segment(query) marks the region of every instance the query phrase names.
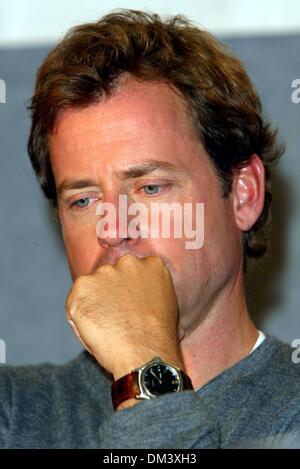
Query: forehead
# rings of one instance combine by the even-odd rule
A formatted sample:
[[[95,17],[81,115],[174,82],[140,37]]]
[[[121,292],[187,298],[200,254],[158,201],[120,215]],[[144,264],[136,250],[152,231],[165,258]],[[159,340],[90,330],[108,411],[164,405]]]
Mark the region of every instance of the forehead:
[[[55,173],[58,165],[63,165],[65,170],[74,165],[105,164],[112,164],[117,163],[120,167],[124,166],[131,160],[136,162],[151,159],[167,160],[176,163],[190,165],[195,158],[195,144],[199,149],[201,145],[195,134],[189,118],[186,104],[182,97],[165,83],[141,82],[133,78],[127,78],[112,97],[84,108],[71,108],[61,111],[58,115],[54,130],[49,136],[49,142],[52,165]]]

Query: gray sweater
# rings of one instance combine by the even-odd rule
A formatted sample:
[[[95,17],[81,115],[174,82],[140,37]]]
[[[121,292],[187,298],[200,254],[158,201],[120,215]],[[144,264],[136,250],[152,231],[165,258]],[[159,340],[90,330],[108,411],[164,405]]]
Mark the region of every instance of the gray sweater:
[[[34,366],[17,366],[1,365],[0,370],[0,448],[149,448],[170,448],[263,447],[300,447],[300,364],[294,364],[291,359],[293,348],[268,335],[266,340],[250,355],[232,367],[226,370],[196,392],[190,391],[166,395],[150,401],[144,401],[131,408],[114,413],[111,401],[111,380],[87,352],[83,352],[75,359],[64,365],[43,364]]]

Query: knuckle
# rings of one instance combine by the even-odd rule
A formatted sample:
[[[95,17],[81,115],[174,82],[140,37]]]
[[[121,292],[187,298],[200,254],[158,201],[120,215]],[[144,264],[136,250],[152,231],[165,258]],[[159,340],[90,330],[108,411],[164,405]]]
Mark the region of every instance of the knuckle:
[[[72,292],[68,292],[70,293],[68,294],[65,302],[65,306],[67,313],[68,315],[69,313],[69,311],[71,307],[73,301]]]
[[[163,263],[162,259],[158,256],[147,256],[149,257],[145,258],[147,262],[148,263],[152,265],[163,265]]]
[[[130,264],[134,262],[136,258],[135,257],[135,256],[129,253],[130,254],[125,254],[124,256],[120,257],[117,263],[119,265]]]
[[[99,267],[98,268],[95,273],[95,276],[98,280],[102,278],[102,276],[106,276],[114,272],[114,266],[110,264],[105,264]]]
[[[79,290],[85,286],[87,284],[89,277],[88,275],[82,275],[78,277],[74,280],[73,286],[73,290],[75,291]]]
[[[103,271],[107,273],[108,272],[113,272],[114,270],[114,266],[111,264],[106,264],[102,266],[101,269]]]

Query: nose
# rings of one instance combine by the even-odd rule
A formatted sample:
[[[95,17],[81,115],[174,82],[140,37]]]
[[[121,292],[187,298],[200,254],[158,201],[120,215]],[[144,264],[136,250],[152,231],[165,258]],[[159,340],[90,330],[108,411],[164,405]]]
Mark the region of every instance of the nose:
[[[110,237],[104,238],[98,237],[98,242],[102,248],[106,249],[110,247],[121,247],[128,248],[137,244],[139,243],[138,238],[135,239],[127,237],[121,237],[115,236],[117,237]]]
[[[106,249],[110,247],[118,247],[122,245],[123,248],[128,248],[139,243],[140,238],[138,229],[134,236],[130,236],[130,230],[128,230],[129,219],[128,212],[128,205],[129,203],[126,195],[120,195],[117,201],[114,200],[106,201],[99,205],[97,210],[97,214],[100,215],[96,230],[97,234],[98,242],[102,248]]]

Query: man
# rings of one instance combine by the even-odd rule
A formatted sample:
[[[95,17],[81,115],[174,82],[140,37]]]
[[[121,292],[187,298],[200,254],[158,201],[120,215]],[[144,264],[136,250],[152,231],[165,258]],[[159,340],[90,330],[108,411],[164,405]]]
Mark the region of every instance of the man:
[[[163,22],[158,16],[129,9],[104,16],[100,21],[75,27],[48,56],[40,68],[31,105],[32,124],[28,147],[30,158],[46,197],[51,200],[59,218],[71,273],[74,283],[66,302],[67,319],[86,351],[65,366],[49,365],[1,368],[0,442],[2,447],[169,448],[198,448],[275,446],[295,444],[300,428],[299,394],[300,368],[291,361],[292,348],[258,331],[249,316],[244,291],[244,274],[247,257],[261,257],[267,249],[263,229],[267,221],[271,198],[270,187],[271,168],[281,155],[283,149],[276,144],[276,134],[262,118],[259,98],[240,61],[213,37],[179,16]],[[162,207],[204,204],[204,245],[196,249],[186,249],[187,236],[157,236],[140,221],[134,231],[126,230],[132,221],[132,210],[126,223],[120,207],[124,196],[128,207],[138,203],[150,211],[155,204]],[[115,208],[116,224],[98,225],[104,204]],[[173,211],[170,219],[173,224],[177,221]]]

